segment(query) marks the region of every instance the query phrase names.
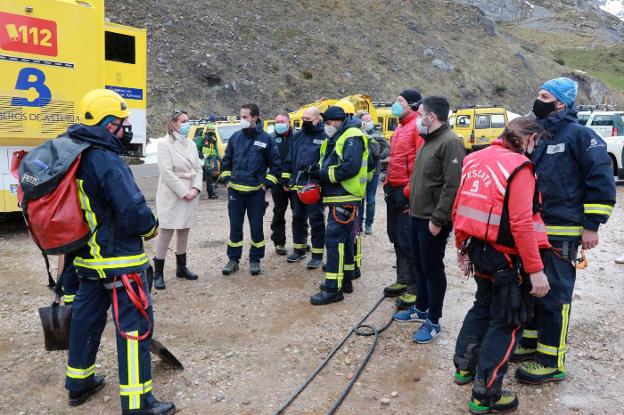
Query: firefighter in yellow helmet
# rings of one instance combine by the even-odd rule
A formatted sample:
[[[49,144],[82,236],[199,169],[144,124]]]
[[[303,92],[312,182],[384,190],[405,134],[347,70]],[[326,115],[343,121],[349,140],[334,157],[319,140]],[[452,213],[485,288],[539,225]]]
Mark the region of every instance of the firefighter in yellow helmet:
[[[81,281],[73,303],[65,387],[69,390],[69,406],[79,406],[104,387],[104,377],[95,374],[95,360],[107,319],[107,312],[112,303],[115,323],[122,413],[137,415],[174,414],[174,403],[158,401],[152,394],[150,345],[154,324],[150,297],[145,272],[149,264],[143,248],[143,240],[157,236],[158,220],[147,205],[144,197],[135,182],[128,165],[119,158],[132,138],[128,106],[120,95],[110,90],[96,89],[86,94],[81,103],[81,124],[71,125],[66,134],[73,139],[93,144],[82,152],[79,168],[76,173],[79,191],[79,198],[85,219],[92,232],[87,244],[75,250],[74,264]]]

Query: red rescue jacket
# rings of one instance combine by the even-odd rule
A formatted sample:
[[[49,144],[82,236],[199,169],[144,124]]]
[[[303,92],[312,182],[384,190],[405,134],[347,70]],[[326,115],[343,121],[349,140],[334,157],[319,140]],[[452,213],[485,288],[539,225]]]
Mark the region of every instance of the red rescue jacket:
[[[466,157],[463,164],[461,184],[453,208],[453,224],[456,236],[456,245],[458,249],[466,238],[472,237],[489,242],[493,247],[501,252],[514,255],[520,255],[526,272],[530,273],[539,271],[543,268],[538,249],[550,247],[544,223],[539,213],[538,195],[535,189],[535,178],[531,162],[522,154],[514,152],[507,147],[503,140],[499,139],[486,149],[472,153]]]
[[[394,132],[390,142],[390,149],[389,160],[386,183],[394,187],[409,186],[410,178],[412,174],[417,153],[424,143],[424,141],[417,131],[416,122],[419,114],[415,112],[401,119],[397,128]]]

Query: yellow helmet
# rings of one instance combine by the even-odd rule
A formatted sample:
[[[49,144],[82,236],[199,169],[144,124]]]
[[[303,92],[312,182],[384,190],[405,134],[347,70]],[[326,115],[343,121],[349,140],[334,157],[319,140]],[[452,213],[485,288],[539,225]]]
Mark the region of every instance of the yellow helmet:
[[[332,105],[342,108],[347,115],[351,115],[355,114],[355,108],[353,104],[349,101],[345,99],[341,99],[336,102]]]
[[[112,116],[121,119],[127,118],[130,112],[124,99],[117,93],[111,90],[105,89],[96,89],[87,93],[82,99],[80,106],[80,113],[82,117],[81,123],[88,126],[98,125],[102,120],[108,116]]]

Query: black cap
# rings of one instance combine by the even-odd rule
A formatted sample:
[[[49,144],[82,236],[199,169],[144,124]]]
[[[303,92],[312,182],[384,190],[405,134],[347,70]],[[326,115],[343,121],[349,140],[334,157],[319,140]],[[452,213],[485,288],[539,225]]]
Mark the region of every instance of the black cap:
[[[324,121],[333,120],[344,120],[346,119],[346,115],[344,111],[341,107],[335,106],[329,106],[325,112],[321,114],[322,117]]]
[[[414,89],[407,89],[402,91],[402,92],[398,95],[403,97],[407,102],[410,107],[410,108],[415,109],[414,107],[419,105],[421,100],[422,100],[422,96],[421,93]]]

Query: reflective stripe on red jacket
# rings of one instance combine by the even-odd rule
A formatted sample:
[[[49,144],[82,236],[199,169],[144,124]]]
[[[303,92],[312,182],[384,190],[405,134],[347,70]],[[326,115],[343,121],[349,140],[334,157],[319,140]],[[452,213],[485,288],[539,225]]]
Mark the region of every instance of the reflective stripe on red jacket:
[[[488,148],[468,155],[464,160],[461,185],[453,207],[453,223],[456,235],[456,243],[459,248],[464,239],[471,236],[488,242],[501,252],[523,256],[523,263],[526,256],[530,256],[533,264],[541,263],[537,249],[549,247],[545,226],[538,211],[535,189],[535,179],[530,161],[523,155],[509,150],[502,140],[497,140]],[[525,217],[510,216],[509,201],[509,188],[516,175],[528,166],[531,174],[521,174],[518,182],[514,182],[514,188],[524,190],[530,196],[519,200],[513,200],[513,204],[520,203],[527,209],[523,210]],[[521,211],[522,206],[515,205],[511,212]],[[520,232],[523,221],[528,225]],[[526,247],[525,251],[534,251],[529,254],[521,251]],[[540,271],[538,269],[531,269],[526,272]],[[515,224],[519,224],[514,232]],[[532,201],[530,195],[534,195]]]
[[[386,182],[392,186],[397,187],[409,185],[410,178],[413,171],[417,152],[422,146],[424,142],[416,127],[416,122],[419,114],[415,112],[401,119],[399,125],[393,134],[390,143],[389,163],[387,169],[387,177]]]

